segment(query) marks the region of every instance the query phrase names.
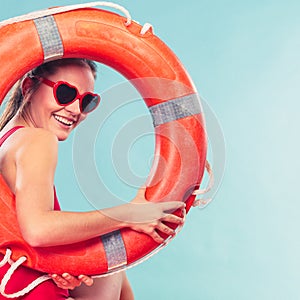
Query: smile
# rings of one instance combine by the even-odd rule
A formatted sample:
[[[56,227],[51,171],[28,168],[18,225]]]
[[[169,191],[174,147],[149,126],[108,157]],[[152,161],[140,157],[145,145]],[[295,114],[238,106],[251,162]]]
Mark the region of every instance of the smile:
[[[64,125],[68,126],[72,126],[75,122],[76,121],[65,118],[61,116],[53,115],[56,120]]]

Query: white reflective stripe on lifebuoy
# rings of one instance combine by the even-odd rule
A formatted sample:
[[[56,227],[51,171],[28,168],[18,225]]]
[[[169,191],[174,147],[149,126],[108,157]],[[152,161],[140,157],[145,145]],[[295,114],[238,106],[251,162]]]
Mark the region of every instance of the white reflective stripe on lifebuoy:
[[[43,17],[35,19],[34,22],[40,39],[44,54],[44,61],[53,60],[51,59],[59,58],[63,57],[64,53],[64,49],[61,37],[54,17],[51,15],[49,16]]]
[[[127,256],[125,247],[121,233],[119,230],[101,236],[102,242],[105,250],[107,261],[108,266],[108,270],[111,270],[121,266],[127,265]]]
[[[180,119],[197,114],[202,113],[202,109],[200,104],[200,100],[198,94],[193,94],[178,98],[149,107],[150,112],[152,116],[154,127],[163,124]]]

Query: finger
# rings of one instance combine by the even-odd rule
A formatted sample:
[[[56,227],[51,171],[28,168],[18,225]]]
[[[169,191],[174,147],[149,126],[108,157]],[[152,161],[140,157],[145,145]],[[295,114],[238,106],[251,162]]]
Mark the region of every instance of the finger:
[[[58,283],[66,282],[66,280],[61,276],[57,274],[54,274],[50,275],[53,280]]]
[[[65,289],[67,289],[67,281],[64,279],[59,275],[55,274],[52,274],[50,275],[53,280],[58,287]]]
[[[152,235],[151,233],[151,236],[154,240],[156,242],[159,244],[163,243],[164,241],[164,240],[156,231],[153,231]]]
[[[162,223],[160,223],[157,227],[158,230],[168,235],[174,236],[176,234],[174,230],[166,225]]]
[[[144,197],[145,196],[146,186],[141,186],[143,187],[140,187],[137,193],[137,196]]]
[[[145,196],[146,188],[144,185],[143,187],[141,187],[138,191],[136,196],[132,201],[131,203],[142,203],[146,202]]]
[[[93,279],[91,277],[84,275],[79,275],[78,278],[81,282],[88,286],[94,285],[93,284]]]
[[[180,217],[172,214],[165,214],[163,218],[161,218],[161,220],[172,223],[176,224],[181,225],[183,224],[185,219],[184,217]]]
[[[69,284],[75,287],[76,286],[80,286],[81,282],[81,281],[74,276],[73,276],[68,273],[64,273],[63,275],[62,273],[62,276],[68,283]]]
[[[165,213],[166,212],[172,212],[178,209],[183,209],[185,208],[185,204],[184,202],[176,201],[171,201],[169,202],[164,202],[162,203],[162,207]]]

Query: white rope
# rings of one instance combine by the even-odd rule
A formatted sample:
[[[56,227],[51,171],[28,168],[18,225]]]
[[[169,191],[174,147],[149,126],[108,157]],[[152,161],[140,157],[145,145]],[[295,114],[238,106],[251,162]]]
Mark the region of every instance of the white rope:
[[[0,291],[1,295],[7,298],[16,298],[24,295],[32,290],[37,286],[43,282],[47,280],[51,279],[51,277],[47,275],[45,275],[41,276],[36,279],[26,287],[20,291],[15,293],[10,294],[6,294],[5,291],[6,286],[11,277],[18,267],[25,262],[27,258],[24,256],[20,257],[16,262],[13,262],[10,257],[12,253],[10,249],[7,249],[4,257],[0,264],[0,266],[4,266],[3,265],[8,262],[12,262],[10,267],[2,279],[0,286]]]
[[[207,187],[204,189],[199,189],[194,191],[193,194],[194,195],[202,195],[210,191],[214,184],[214,175],[211,167],[208,161],[206,161],[205,166],[205,168],[207,172],[209,175],[209,181]],[[198,207],[203,208],[209,204],[212,200],[212,198],[207,198],[209,199],[196,199],[193,204],[194,207]]]
[[[7,248],[6,253],[4,257],[0,263],[0,267],[2,267],[7,263],[11,264],[12,262],[11,258],[10,260],[11,255],[11,251],[12,250],[8,249]]]
[[[107,2],[97,1],[96,2],[92,2],[74,5],[65,6],[61,7],[56,7],[44,10],[37,11],[16,17],[11,18],[0,22],[0,27],[18,22],[30,20],[38,18],[55,14],[57,14],[69,11],[98,6],[102,6],[109,7],[119,10],[126,16],[127,20],[125,24],[127,26],[131,25],[132,20],[131,16],[128,10],[121,6],[117,4],[111,2]]]
[[[149,23],[145,23],[140,32],[141,35],[145,35],[151,28],[153,32],[153,26]]]

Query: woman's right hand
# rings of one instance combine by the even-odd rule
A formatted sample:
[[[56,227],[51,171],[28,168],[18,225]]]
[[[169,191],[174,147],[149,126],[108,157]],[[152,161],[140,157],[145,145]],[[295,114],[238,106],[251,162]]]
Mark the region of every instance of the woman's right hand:
[[[129,210],[130,211],[128,219],[129,227],[134,230],[140,232],[147,234],[153,238],[157,243],[161,243],[165,240],[159,234],[159,232],[169,235],[174,236],[176,232],[173,228],[169,227],[165,222],[172,223],[178,225],[182,225],[184,222],[186,212],[185,211],[185,203],[177,201],[164,202],[156,203],[147,201],[145,197],[145,192],[146,188],[140,188],[136,196],[128,205],[130,205]],[[177,216],[171,213],[181,208],[182,213],[182,217]]]
[[[80,275],[77,277],[73,276],[68,273],[65,273],[61,275],[55,274],[48,274],[59,288],[72,290],[80,286],[83,282],[86,286],[90,286],[93,285],[93,279],[90,277],[86,275]]]

